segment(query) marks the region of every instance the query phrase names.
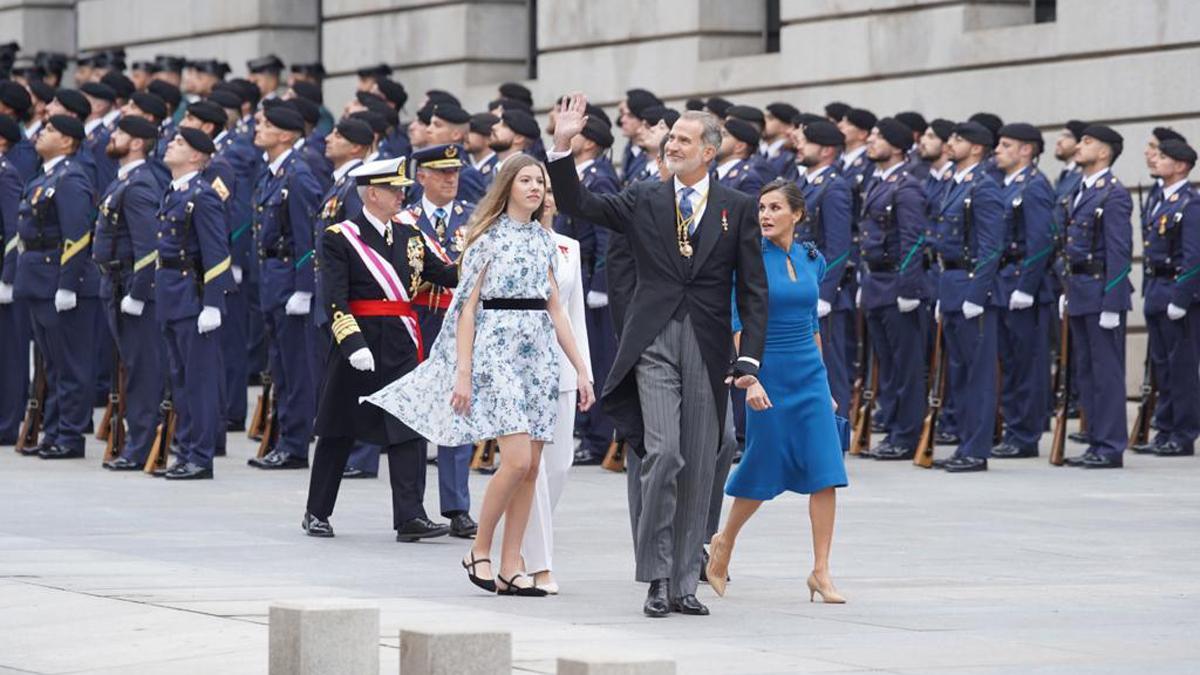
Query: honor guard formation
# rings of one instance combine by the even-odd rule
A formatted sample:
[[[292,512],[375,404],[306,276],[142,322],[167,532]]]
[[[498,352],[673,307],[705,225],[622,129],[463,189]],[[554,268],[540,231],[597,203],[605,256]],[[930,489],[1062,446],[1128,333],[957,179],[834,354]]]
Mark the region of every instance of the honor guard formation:
[[[19,54],[14,43],[0,51],[0,444],[44,460],[84,459],[86,434],[104,441],[103,468],[183,480],[212,479],[230,433],[247,433],[259,446],[248,466],[265,471],[308,469],[315,440],[305,530],[312,536],[333,536],[328,523],[342,478],[374,478],[386,453],[398,539],[475,535],[467,475],[495,469],[495,443],[436,447],[441,523],[424,512],[426,440],[381,410],[357,400],[417,367],[444,326],[476,205],[508,158],[525,153],[545,163],[556,111],[540,121],[530,89],[510,82],[478,113],[447,90],[427,90],[412,115],[408,92],[385,64],[359,69],[357,90],[335,115],[323,98],[321,63],[290,64],[271,54],[249,61],[241,78],[224,62],[164,55],[127,64],[121,48],[74,57],[55,53]],[[680,105],[721,119],[720,144],[710,170],[711,181],[755,198],[777,178],[795,183],[805,203],[797,237],[814,245],[825,261],[816,309],[831,394],[851,426],[850,455],[960,472],[987,471],[991,460],[1038,456],[1047,431],[1050,463],[1094,469],[1121,469],[1125,450],[1166,457],[1193,456],[1200,420],[1200,198],[1189,179],[1198,154],[1183,136],[1165,125],[1145,139],[1127,139],[1108,126],[1073,120],[1051,130],[983,111],[957,121],[906,111],[885,116],[837,101],[810,112],[781,101],[759,108],[713,97]],[[593,104],[569,147],[580,184],[593,194],[615,193],[634,183],[670,180],[662,148],[681,113],[648,90],[629,89],[612,116]],[[577,242],[590,366],[598,395],[613,364],[638,275],[627,236],[560,212],[552,227]],[[626,446],[600,405],[576,414],[574,463],[623,470]],[[1126,419],[1126,333],[1133,292],[1141,292],[1149,341],[1136,419]],[[1110,168],[1129,143],[1142,145],[1153,186],[1135,199]],[[745,427],[745,391],[733,389],[731,455],[737,461]],[[1142,238],[1141,288],[1132,283],[1134,236]],[[1047,149],[1066,167],[1056,176],[1038,168]],[[705,205],[684,199],[681,229]],[[1085,446],[1082,454],[1063,456],[1068,437]],[[687,229],[679,237],[681,256],[693,255]],[[936,444],[954,448],[946,459],[933,459]],[[71,63],[75,82],[61,80]]]

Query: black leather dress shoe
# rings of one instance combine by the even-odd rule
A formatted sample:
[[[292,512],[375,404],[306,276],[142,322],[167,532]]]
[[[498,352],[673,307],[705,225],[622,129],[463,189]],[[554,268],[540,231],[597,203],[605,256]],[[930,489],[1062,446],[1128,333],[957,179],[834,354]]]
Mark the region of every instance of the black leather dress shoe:
[[[603,462],[604,455],[587,450],[581,447],[575,451],[573,459],[573,465],[578,466],[590,466],[599,465]]]
[[[1171,441],[1157,446],[1153,452],[1156,456],[1165,457],[1194,456],[1194,446],[1190,447],[1184,447],[1179,442]]]
[[[335,536],[332,528],[329,522],[306,512],[302,521],[302,528],[309,536],[321,538],[331,538]]]
[[[945,469],[948,464],[953,461],[953,457],[948,458],[936,459],[932,460],[931,468],[938,469]]]
[[[1008,442],[997,445],[991,449],[991,458],[1022,458],[1039,457],[1039,452],[1036,447],[1031,449],[1024,449]]]
[[[40,458],[53,460],[60,459],[78,459],[85,457],[83,448],[76,450],[67,448],[57,445],[52,445],[39,450],[38,455]]]
[[[249,466],[266,470],[278,470],[301,469],[308,468],[309,464],[307,457],[298,457],[291,455],[281,449],[276,449],[261,458],[252,458],[247,461]]]
[[[936,431],[934,440],[936,445],[961,445],[961,439],[958,435],[949,433],[942,431]]]
[[[1156,452],[1162,445],[1155,440],[1149,443],[1133,445],[1129,447],[1130,451],[1136,454],[1156,454]]]
[[[679,613],[687,615],[706,616],[710,613],[707,607],[703,604],[693,595],[686,595],[671,601],[671,611],[675,613]]]
[[[400,542],[411,542],[423,539],[441,537],[449,533],[450,529],[448,525],[433,522],[426,517],[422,516],[406,521],[397,531],[396,540]]]
[[[463,512],[455,515],[451,518],[449,533],[453,537],[470,539],[474,537],[478,530],[478,526],[468,513]]]
[[[143,464],[134,462],[124,457],[118,457],[102,464],[103,468],[115,471],[137,471],[143,469]]]
[[[1119,454],[1114,456],[1108,455],[1101,455],[1098,453],[1091,453],[1091,457],[1084,455],[1082,466],[1087,469],[1114,469],[1123,467],[1123,457]]]
[[[42,451],[52,447],[48,444],[41,444],[43,445],[29,446],[17,451],[21,456],[39,456]]]
[[[360,479],[377,478],[377,473],[364,471],[364,470],[356,468],[346,468],[343,472],[342,479]]]
[[[203,467],[199,465],[188,462],[176,469],[166,473],[164,477],[168,480],[208,480],[213,478],[213,471],[211,467]]]
[[[1084,432],[1072,432],[1068,434],[1068,440],[1085,445],[1091,445],[1091,438]]]
[[[957,457],[952,459],[944,465],[944,470],[949,473],[981,472],[988,469],[987,459],[972,457]]]
[[[1083,466],[1088,457],[1097,455],[1089,450],[1080,455],[1065,458],[1064,464],[1068,466],[1077,467]]]
[[[873,455],[876,460],[885,461],[912,460],[915,455],[915,448],[905,448],[898,445],[889,444],[887,447],[874,452]]]
[[[169,473],[179,470],[186,465],[185,460],[177,459],[166,468],[157,468],[153,470],[152,475],[156,477],[164,477]]]
[[[875,458],[878,453],[889,451],[892,446],[890,442],[885,439],[879,443],[872,447],[865,449],[858,454],[858,458],[867,459]]]
[[[665,578],[651,581],[643,608],[643,611],[646,616],[654,618],[660,618],[668,616],[671,612],[671,604],[668,597],[669,580]]]

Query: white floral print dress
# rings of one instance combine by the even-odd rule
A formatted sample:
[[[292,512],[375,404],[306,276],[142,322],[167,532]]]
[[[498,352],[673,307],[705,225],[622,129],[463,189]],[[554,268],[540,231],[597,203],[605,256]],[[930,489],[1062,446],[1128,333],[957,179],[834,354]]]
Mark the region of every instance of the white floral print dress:
[[[483,309],[483,300],[499,298],[550,298],[550,275],[556,262],[556,251],[552,235],[536,222],[522,223],[502,214],[490,230],[467,250],[462,261],[460,279],[441,331],[430,350],[429,357],[413,371],[364,399],[390,413],[422,436],[440,445],[455,446],[516,433],[529,433],[533,440],[552,441],[560,381],[555,330],[548,312],[539,310]],[[456,344],[457,320],[463,306],[482,276],[483,282],[476,317],[470,409],[467,415],[457,415],[450,405],[457,363]]]

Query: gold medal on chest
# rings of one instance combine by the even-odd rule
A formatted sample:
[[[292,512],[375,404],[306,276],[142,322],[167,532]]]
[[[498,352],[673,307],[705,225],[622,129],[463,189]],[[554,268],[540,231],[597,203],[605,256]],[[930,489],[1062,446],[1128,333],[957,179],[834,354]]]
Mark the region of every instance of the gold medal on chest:
[[[679,249],[681,254],[686,258],[692,257],[693,253],[693,248],[689,242],[681,242]]]

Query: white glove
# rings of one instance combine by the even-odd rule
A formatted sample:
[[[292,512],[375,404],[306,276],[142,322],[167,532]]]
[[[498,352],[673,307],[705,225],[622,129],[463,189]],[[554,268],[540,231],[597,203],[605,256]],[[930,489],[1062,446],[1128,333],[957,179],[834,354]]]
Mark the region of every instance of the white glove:
[[[1067,304],[1067,300],[1065,295],[1060,295],[1058,299],[1058,315],[1060,320],[1065,316]]]
[[[1172,303],[1167,306],[1167,313],[1169,320],[1176,321],[1183,318],[1187,315],[1188,311],[1186,308],[1182,308]]]
[[[608,296],[606,293],[595,291],[588,291],[585,300],[586,307],[590,309],[602,308],[608,305]]]
[[[1114,329],[1120,325],[1120,314],[1116,312],[1101,312],[1099,319],[1099,326],[1106,330]]]
[[[77,306],[77,296],[75,292],[65,289],[58,289],[55,295],[54,302],[56,311],[60,313],[72,310]]]
[[[969,301],[964,301],[961,310],[966,319],[972,319],[984,314],[984,307],[975,304]]]
[[[855,296],[855,307],[861,307],[862,303],[862,290],[861,285],[857,290]]]
[[[1010,296],[1009,305],[1009,309],[1013,311],[1027,309],[1033,306],[1034,302],[1034,297],[1019,290],[1014,290]]]
[[[9,304],[13,302],[14,296],[13,285],[1,282],[0,283],[0,304]]]
[[[121,300],[120,305],[120,312],[133,316],[140,316],[143,314],[145,305],[144,301],[138,300],[133,298],[129,295],[125,295]]]
[[[239,285],[242,283],[243,275],[243,271],[241,267],[234,264],[231,268],[231,272],[234,282]]]
[[[372,353],[368,347],[363,347],[353,352],[349,357],[350,365],[357,370],[362,371],[375,371],[375,362]]]
[[[913,299],[901,297],[897,297],[897,307],[901,313],[908,313],[914,311],[920,306],[921,302],[919,299]]]
[[[198,333],[204,334],[212,331],[220,327],[222,322],[220,310],[218,308],[210,306],[205,306],[198,316],[197,323]]]
[[[831,313],[832,308],[830,303],[824,300],[818,299],[817,304],[817,312],[818,318],[823,318]]]
[[[935,302],[934,314],[936,320],[942,320],[942,314],[941,309],[940,300]]]
[[[288,299],[285,306],[285,313],[290,316],[301,316],[308,315],[311,310],[311,293],[296,291]]]

